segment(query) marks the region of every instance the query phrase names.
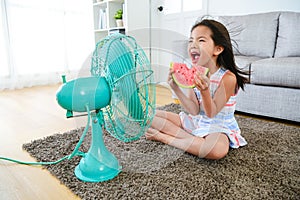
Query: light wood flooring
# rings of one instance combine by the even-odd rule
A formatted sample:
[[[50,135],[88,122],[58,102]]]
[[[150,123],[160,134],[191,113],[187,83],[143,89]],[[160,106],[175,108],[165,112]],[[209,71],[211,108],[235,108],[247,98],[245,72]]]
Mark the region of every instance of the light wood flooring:
[[[55,95],[59,85],[54,85],[50,86],[40,86],[18,90],[0,92],[0,156],[12,158],[24,161],[35,161],[27,152],[22,149],[22,144],[56,133],[62,133],[66,131],[84,126],[86,122],[86,117],[69,119],[65,119],[65,110],[60,107],[56,102]],[[46,170],[38,166],[30,166],[22,165],[0,160],[0,200],[55,200],[61,199],[65,200],[74,199],[79,199],[73,193]],[[159,85],[156,92],[157,96],[157,105],[164,105],[173,101],[171,97],[170,90]]]

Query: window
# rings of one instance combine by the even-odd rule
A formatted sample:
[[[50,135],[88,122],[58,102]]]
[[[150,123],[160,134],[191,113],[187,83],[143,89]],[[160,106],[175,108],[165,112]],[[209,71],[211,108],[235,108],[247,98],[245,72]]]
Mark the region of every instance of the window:
[[[0,78],[3,82],[0,82],[0,89],[11,88],[18,88],[40,84],[46,84],[58,82],[61,74],[69,73],[80,69],[86,58],[90,55],[94,48],[94,44],[92,10],[92,1],[80,0],[1,0],[0,17],[2,21],[0,32]],[[3,56],[7,58],[9,57],[11,62],[2,58]],[[3,76],[9,77],[4,81]]]
[[[202,9],[202,0],[165,0],[164,3],[164,14],[173,14],[183,12],[187,12],[191,11],[200,10]]]
[[[44,7],[41,5],[32,3],[31,5],[21,1],[8,1],[7,6],[7,10],[9,26],[9,31],[10,43],[14,61],[14,66],[18,75],[22,75],[35,73],[43,73],[59,71],[63,71],[64,61],[64,14],[62,8],[55,8]]]
[[[4,17],[0,17],[0,52],[0,75],[1,77],[5,77],[9,75],[8,59],[7,48],[7,44],[4,30],[5,26],[5,22]],[[2,7],[0,7],[0,16],[4,16],[3,13]],[[0,3],[1,6],[3,2],[1,1],[0,1],[1,5]]]
[[[200,10],[202,9],[202,0],[182,0],[182,5],[183,3],[182,8],[183,12],[191,11]]]

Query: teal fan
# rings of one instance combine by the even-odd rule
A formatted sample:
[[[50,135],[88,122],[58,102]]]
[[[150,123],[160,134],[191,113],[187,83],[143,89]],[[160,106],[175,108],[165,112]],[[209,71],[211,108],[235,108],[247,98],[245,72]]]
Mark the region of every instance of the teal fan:
[[[66,82],[64,78],[64,83],[57,92],[57,100],[59,105],[67,110],[67,117],[72,117],[74,112],[88,112],[88,123],[84,133],[86,133],[91,119],[92,127],[92,138],[91,145],[87,153],[83,153],[83,157],[75,169],[75,174],[80,180],[90,182],[99,182],[111,179],[118,175],[121,170],[118,160],[106,147],[103,141],[102,130],[104,128],[113,136],[118,139],[125,142],[130,142],[139,139],[150,125],[155,112],[155,87],[153,83],[153,72],[149,61],[143,49],[138,45],[133,37],[128,36],[121,34],[114,34],[104,38],[98,42],[92,56],[91,69],[91,76],[79,78]],[[80,145],[81,140],[77,146]]]

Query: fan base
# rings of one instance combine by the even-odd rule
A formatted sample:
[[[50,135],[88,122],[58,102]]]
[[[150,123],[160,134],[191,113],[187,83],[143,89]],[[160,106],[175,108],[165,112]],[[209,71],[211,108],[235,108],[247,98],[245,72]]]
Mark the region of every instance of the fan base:
[[[98,120],[102,121],[102,118],[98,119],[96,113],[92,111],[91,115],[92,119],[92,140],[91,145],[89,150],[80,161],[78,165],[75,169],[75,174],[77,178],[83,181],[88,182],[100,182],[109,180],[113,178],[119,174],[121,170],[121,166],[120,166],[118,161],[114,154],[111,153],[106,147],[103,140],[103,134],[102,129]]]
[[[119,168],[122,168],[118,165],[118,161],[116,159],[114,163],[109,163],[115,165],[113,168],[108,166],[100,161],[96,159],[91,155],[89,153],[83,158],[82,158],[80,162],[76,167],[74,172],[75,172],[76,177],[82,181],[87,182],[101,182],[106,181],[112,179],[117,176],[120,172]],[[112,157],[111,157],[112,161],[116,158]]]

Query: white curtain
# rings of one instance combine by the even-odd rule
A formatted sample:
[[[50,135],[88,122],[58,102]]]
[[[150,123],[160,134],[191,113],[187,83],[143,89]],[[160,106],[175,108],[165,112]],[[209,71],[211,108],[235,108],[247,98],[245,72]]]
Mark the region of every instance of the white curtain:
[[[92,51],[93,51],[94,45],[92,7],[92,1],[82,0],[1,0],[1,11],[0,15],[1,19],[0,44],[0,90],[28,87],[36,85],[54,84],[60,82],[62,73],[74,77]]]

